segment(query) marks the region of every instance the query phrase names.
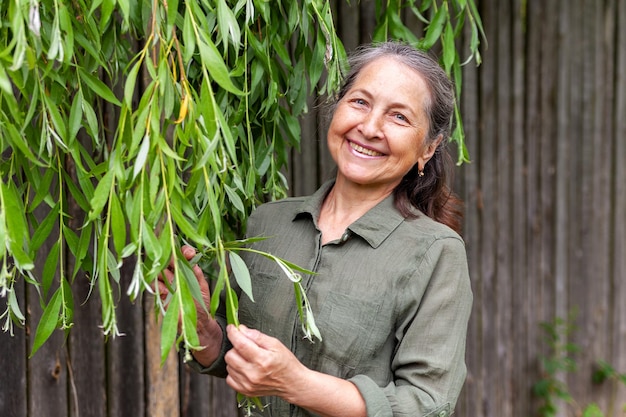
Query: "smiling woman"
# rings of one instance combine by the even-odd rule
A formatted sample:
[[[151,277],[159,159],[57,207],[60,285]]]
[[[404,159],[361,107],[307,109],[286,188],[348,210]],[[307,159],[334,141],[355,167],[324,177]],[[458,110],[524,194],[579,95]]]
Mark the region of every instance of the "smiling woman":
[[[453,203],[442,169],[454,104],[452,85],[439,65],[424,53],[400,43],[385,43],[361,48],[351,61],[352,69],[339,96],[328,132],[328,147],[337,164],[337,176],[309,197],[289,198],[259,206],[249,219],[247,235],[268,238],[251,242],[250,251],[241,254],[253,277],[255,302],[242,292],[239,307],[241,327],[229,326],[223,314],[214,319],[200,313],[197,328],[203,350],[194,351],[192,367],[202,372],[223,376],[233,389],[248,396],[261,397],[267,406],[258,415],[277,416],[447,416],[452,413],[465,378],[465,341],[472,296],[463,241],[449,225],[440,223],[441,212],[450,209],[436,201],[442,193],[447,195],[446,203]],[[320,342],[303,342],[291,283],[281,277],[279,265],[251,251],[271,253],[315,273],[301,276],[313,316],[319,319]],[[208,285],[198,267],[194,270],[208,303]],[[185,247],[185,256],[192,258],[196,251]],[[422,202],[433,211],[421,212]],[[167,270],[164,277],[170,279],[173,273]],[[159,291],[167,292],[164,282]]]
[[[363,67],[338,103],[328,131],[328,145],[330,152],[338,167],[335,187],[340,193],[333,191],[324,204],[320,221],[321,225],[343,223],[336,215],[341,208],[336,206],[335,197],[349,195],[356,201],[361,201],[356,211],[354,206],[345,212],[350,218],[347,223],[338,225],[340,229],[347,227],[352,219],[359,217],[393,192],[404,176],[415,166],[420,172],[433,155],[443,136],[428,141],[428,120],[425,103],[430,102],[430,93],[421,75],[395,57],[383,56]]]

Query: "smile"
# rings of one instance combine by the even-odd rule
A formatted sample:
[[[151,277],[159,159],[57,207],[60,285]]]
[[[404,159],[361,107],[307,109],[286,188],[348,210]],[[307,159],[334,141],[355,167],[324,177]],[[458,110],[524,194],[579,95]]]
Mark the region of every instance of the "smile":
[[[353,142],[349,142],[350,145],[352,149],[353,149],[357,152],[368,156],[382,156],[385,155],[379,152],[368,149],[365,148]]]

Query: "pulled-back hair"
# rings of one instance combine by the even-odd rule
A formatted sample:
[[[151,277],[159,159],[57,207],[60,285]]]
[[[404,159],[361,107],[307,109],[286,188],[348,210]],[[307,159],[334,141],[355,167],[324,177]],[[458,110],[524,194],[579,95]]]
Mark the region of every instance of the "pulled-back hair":
[[[339,91],[336,102],[341,100],[354,83],[363,68],[368,64],[381,57],[387,57],[395,59],[419,73],[425,82],[429,91],[430,99],[423,104],[429,123],[429,128],[425,138],[426,144],[442,138],[433,155],[423,169],[424,175],[420,177],[417,164],[406,174],[394,191],[396,208],[406,217],[415,217],[414,207],[418,209],[428,216],[460,233],[463,215],[462,202],[452,191],[448,182],[452,176],[453,162],[447,150],[447,144],[450,138],[455,101],[454,85],[438,63],[425,52],[400,42],[383,42],[359,47],[350,57],[348,63],[350,68]]]

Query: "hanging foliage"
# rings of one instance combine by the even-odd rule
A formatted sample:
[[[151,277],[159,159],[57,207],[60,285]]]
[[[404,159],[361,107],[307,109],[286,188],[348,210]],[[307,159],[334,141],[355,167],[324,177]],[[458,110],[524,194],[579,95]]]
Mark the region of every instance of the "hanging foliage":
[[[68,330],[72,325],[72,284],[86,276],[101,301],[101,326],[105,335],[119,335],[116,314],[117,293],[122,291],[134,301],[151,289],[157,276],[173,258],[177,266],[167,311],[159,297],[154,297],[162,314],[162,359],[166,358],[175,342],[182,342],[186,349],[197,347],[195,300],[201,300],[199,288],[191,270],[192,263],[201,262],[208,273],[214,272],[214,296],[206,310],[213,314],[219,305],[219,294],[224,292],[230,321],[237,323],[237,300],[227,277],[227,257],[240,287],[246,292],[251,286],[249,275],[237,252],[245,248],[241,237],[249,213],[259,202],[286,196],[287,182],[281,173],[291,149],[299,146],[300,132],[299,116],[305,112],[309,94],[333,94],[340,82],[345,51],[336,34],[329,2],[318,0],[282,1],[236,0],[10,0],[0,3],[0,295],[3,330],[13,332],[13,324],[25,324],[25,306],[19,304],[14,287],[21,280],[37,289],[44,311],[34,336],[32,355],[56,329]],[[473,0],[377,1],[377,27],[374,40],[403,39],[427,50],[436,44],[441,46],[443,66],[455,81],[460,95],[462,60],[481,61],[478,49],[483,30]],[[267,254],[259,254],[276,260],[294,283],[295,296],[307,298],[298,283],[299,267]],[[408,10],[425,23],[424,34],[410,33],[399,17]],[[459,163],[467,160],[460,116],[457,108],[455,138],[460,150]],[[179,251],[185,242],[199,249],[202,255],[188,263]],[[472,42],[463,60],[456,41],[466,27]],[[317,333],[311,315],[301,311],[304,330],[313,338]],[[122,280],[121,266],[132,264],[132,277]],[[35,262],[44,266],[34,273]]]

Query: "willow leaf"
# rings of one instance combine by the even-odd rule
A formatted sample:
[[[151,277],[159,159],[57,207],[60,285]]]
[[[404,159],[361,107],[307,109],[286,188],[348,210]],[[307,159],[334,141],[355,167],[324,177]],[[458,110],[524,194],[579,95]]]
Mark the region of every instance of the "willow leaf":
[[[198,46],[203,64],[207,69],[212,79],[216,81],[221,87],[230,92],[237,95],[243,95],[242,91],[234,85],[230,77],[227,67],[218,50],[211,40],[202,36],[198,41]]]
[[[436,12],[433,18],[428,26],[425,36],[422,42],[422,47],[427,50],[431,48],[440,37],[444,27],[447,17],[447,9],[442,5]]]
[[[34,266],[33,260],[26,254],[25,247],[28,247],[29,233],[28,224],[24,214],[25,212],[22,201],[18,198],[18,192],[15,187],[15,184],[6,184],[0,180],[0,202],[2,202],[2,207],[0,208],[5,214],[7,241],[9,251],[12,255],[16,266],[23,270],[31,270]]]
[[[114,170],[109,170],[102,178],[98,184],[90,201],[90,207],[91,207],[88,220],[93,221],[100,216],[103,209],[109,198],[110,193],[113,185],[114,175]]]
[[[61,288],[58,288],[55,292],[49,303],[46,305],[36,330],[34,341],[29,357],[32,357],[52,334],[57,327],[60,312],[62,303]]]
[[[237,283],[242,290],[250,299],[250,300],[254,301],[253,293],[252,288],[252,283],[249,270],[243,259],[236,253],[231,251],[229,254],[230,264]]]
[[[121,103],[115,96],[108,86],[103,82],[99,79],[88,73],[80,67],[78,69],[78,73],[81,79],[95,94],[109,102],[121,108]]]
[[[178,328],[179,314],[179,301],[178,297],[172,297],[166,311],[161,328],[161,366],[164,364],[175,341]]]

